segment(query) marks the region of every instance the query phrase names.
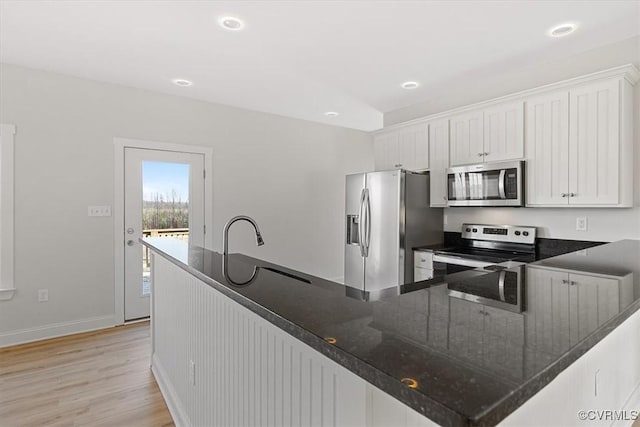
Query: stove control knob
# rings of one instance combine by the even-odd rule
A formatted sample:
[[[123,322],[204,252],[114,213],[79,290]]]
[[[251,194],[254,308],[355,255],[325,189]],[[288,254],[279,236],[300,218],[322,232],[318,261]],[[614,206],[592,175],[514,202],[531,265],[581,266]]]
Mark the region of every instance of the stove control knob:
[[[522,234],[524,235],[522,236],[528,236],[529,234],[529,232],[528,231],[524,231]]]
[[[521,232],[519,231],[515,231],[515,235],[518,236],[520,236]]]
[[[466,232],[470,232],[471,230],[471,228],[466,228]]]
[[[474,233],[478,231],[477,228],[473,228],[472,230]]]

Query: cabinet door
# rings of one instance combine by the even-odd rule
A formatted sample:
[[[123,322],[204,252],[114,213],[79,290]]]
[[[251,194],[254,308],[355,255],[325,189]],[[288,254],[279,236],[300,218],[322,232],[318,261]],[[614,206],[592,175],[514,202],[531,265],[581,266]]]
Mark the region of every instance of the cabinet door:
[[[484,111],[484,162],[518,159],[522,159],[524,155],[524,105],[522,101],[512,103],[501,104]]]
[[[569,150],[569,182],[570,204],[583,205],[614,205],[619,203],[619,152],[620,148],[619,133],[620,120],[619,103],[620,90],[618,79],[584,86],[570,91]]]
[[[455,116],[450,119],[450,162],[452,166],[468,164],[481,163],[484,161],[483,134],[483,111],[476,111]]]
[[[430,180],[430,207],[447,207],[447,181],[446,170],[449,165],[449,119],[444,120],[437,121],[429,124],[429,140]]]
[[[415,171],[424,170],[429,168],[429,153],[428,124],[419,124],[421,125],[410,126],[401,129],[397,131],[398,135],[398,153],[399,151],[398,162],[393,165],[397,168],[401,168]]]
[[[398,134],[394,132],[377,135],[374,138],[374,166],[376,171],[393,169],[399,160],[398,143]]]
[[[528,99],[526,103],[526,161],[527,205],[567,205],[569,200],[567,196],[569,185],[569,129],[569,95],[568,91],[564,91]]]

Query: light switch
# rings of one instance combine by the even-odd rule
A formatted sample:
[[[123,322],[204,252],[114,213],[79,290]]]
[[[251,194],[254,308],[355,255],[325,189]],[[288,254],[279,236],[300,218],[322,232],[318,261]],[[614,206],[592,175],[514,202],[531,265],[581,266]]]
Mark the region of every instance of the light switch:
[[[89,206],[88,209],[88,216],[93,217],[106,217],[111,216],[111,206],[107,205],[103,205],[105,206]]]

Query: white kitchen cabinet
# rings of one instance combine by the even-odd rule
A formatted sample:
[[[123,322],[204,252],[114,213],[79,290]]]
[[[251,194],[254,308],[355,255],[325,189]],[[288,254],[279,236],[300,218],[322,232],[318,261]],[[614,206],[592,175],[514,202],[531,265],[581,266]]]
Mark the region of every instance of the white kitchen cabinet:
[[[430,207],[447,207],[447,177],[446,170],[449,166],[449,119],[444,119],[429,123],[429,135],[430,187]]]
[[[571,204],[590,205],[597,205],[601,204],[614,205],[619,203],[620,124],[620,99],[619,80],[615,79],[576,88],[570,91],[569,168],[569,196]]]
[[[526,114],[526,180],[527,190],[526,194],[528,206],[543,205],[557,205],[568,204],[569,172],[569,91],[560,91],[527,99]]]
[[[433,261],[432,263],[433,253],[431,252],[423,251],[419,251],[415,250],[414,253],[414,281],[419,281],[432,279],[434,277],[433,270]]]
[[[632,191],[633,187],[632,162],[631,114],[632,110],[631,87],[624,79],[616,78],[527,99],[526,118],[526,140],[527,206],[632,207]]]
[[[424,124],[403,127],[392,131],[379,134],[374,137],[374,158],[376,170],[385,170],[401,168],[408,170],[417,171],[424,170],[429,168],[429,144],[428,125]]]
[[[479,163],[482,163],[484,159],[483,132],[483,112],[480,110],[457,115],[450,118],[450,162],[451,166]]]
[[[524,103],[521,101],[509,103],[500,104],[484,110],[484,161],[487,162],[517,159],[523,158],[524,154]]]
[[[392,132],[376,135],[374,138],[374,160],[375,170],[386,170],[393,169],[395,164],[398,163],[399,153],[398,138],[398,134]]]
[[[524,154],[524,105],[522,101],[499,104],[483,110],[478,110],[454,116],[450,120],[450,161],[452,166],[515,159],[521,159]]]

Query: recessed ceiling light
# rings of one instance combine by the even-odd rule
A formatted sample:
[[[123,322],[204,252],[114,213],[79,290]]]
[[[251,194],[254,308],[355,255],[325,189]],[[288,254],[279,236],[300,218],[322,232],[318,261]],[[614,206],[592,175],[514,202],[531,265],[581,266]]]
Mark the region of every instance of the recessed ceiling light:
[[[186,87],[191,86],[193,83],[190,81],[183,79],[174,79],[173,82],[174,84],[179,86]]]
[[[419,83],[414,81],[409,81],[402,83],[401,87],[404,89],[410,90],[415,89],[418,87],[419,87]]]
[[[227,30],[234,31],[238,31],[244,28],[244,22],[241,20],[237,18],[233,17],[223,17],[218,20],[219,25],[223,28]]]
[[[561,37],[570,34],[575,31],[576,27],[576,25],[571,23],[564,23],[566,24],[559,25],[549,30],[549,36],[554,37]]]
[[[339,116],[339,112],[329,111],[324,113],[326,115],[324,116],[331,117],[335,117]]]

